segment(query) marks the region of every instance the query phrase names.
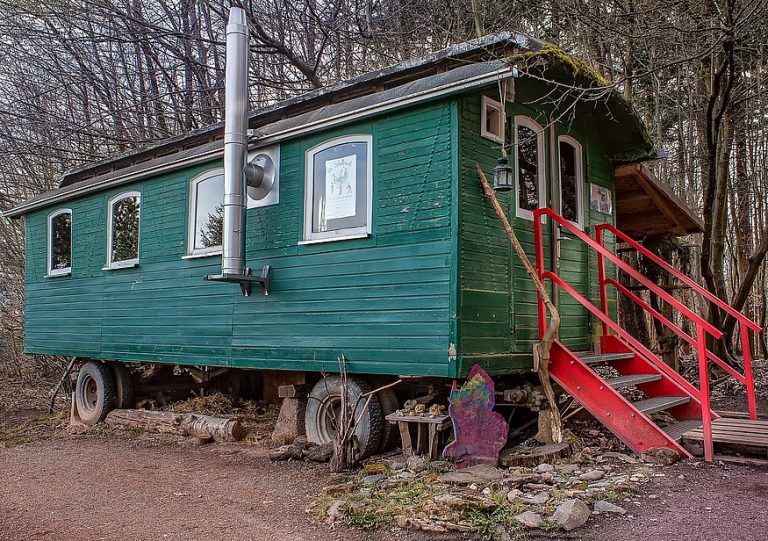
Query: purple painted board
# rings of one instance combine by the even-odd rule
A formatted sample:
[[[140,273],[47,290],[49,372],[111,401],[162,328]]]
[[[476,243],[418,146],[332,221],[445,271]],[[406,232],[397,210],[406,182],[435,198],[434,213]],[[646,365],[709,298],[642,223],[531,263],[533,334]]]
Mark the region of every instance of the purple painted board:
[[[507,442],[508,430],[507,423],[501,415],[493,411],[495,403],[495,387],[493,381],[481,367],[475,364],[469,374],[466,382],[458,389],[455,384],[450,395],[449,414],[453,424],[455,439],[443,451],[444,458],[454,461],[458,467],[466,467],[481,463],[497,465],[499,452]]]

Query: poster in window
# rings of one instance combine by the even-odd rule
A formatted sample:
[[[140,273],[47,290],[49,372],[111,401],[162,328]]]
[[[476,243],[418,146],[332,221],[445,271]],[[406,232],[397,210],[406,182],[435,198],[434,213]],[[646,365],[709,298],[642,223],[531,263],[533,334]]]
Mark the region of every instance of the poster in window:
[[[610,214],[612,213],[612,191],[608,188],[592,183],[590,193],[590,208],[601,213]]]
[[[326,160],[325,165],[326,172],[325,181],[325,216],[326,220],[332,220],[356,216],[356,188],[357,158],[355,154],[334,159]]]

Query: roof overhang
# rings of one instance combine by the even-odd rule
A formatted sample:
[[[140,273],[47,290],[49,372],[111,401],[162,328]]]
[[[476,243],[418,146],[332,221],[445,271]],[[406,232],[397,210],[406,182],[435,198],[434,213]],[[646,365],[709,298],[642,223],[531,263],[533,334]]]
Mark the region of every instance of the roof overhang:
[[[616,213],[617,227],[632,236],[639,239],[666,235],[679,236],[703,232],[703,222],[688,205],[671,192],[669,188],[653,174],[649,167],[640,163],[633,163],[615,167],[616,191]]]

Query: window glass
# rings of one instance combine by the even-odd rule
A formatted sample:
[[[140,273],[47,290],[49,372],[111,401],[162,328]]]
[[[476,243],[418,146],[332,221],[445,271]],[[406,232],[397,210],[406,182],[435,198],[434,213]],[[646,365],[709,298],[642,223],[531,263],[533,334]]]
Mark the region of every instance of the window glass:
[[[132,195],[120,199],[114,202],[112,208],[112,237],[110,261],[115,262],[128,261],[138,259],[139,253],[139,231],[140,209],[140,198],[136,195]]]
[[[521,210],[532,211],[539,207],[539,154],[538,135],[533,129],[524,125],[517,125],[517,157],[518,179],[518,205]]]
[[[53,272],[67,270],[71,268],[72,258],[71,259],[72,243],[72,239],[71,235],[72,227],[72,216],[70,212],[63,212],[55,215],[51,218],[50,233],[50,266],[49,271]]]
[[[193,251],[197,251],[221,247],[223,236],[223,210],[224,178],[223,173],[195,183],[194,220],[192,227],[194,232]]]
[[[344,142],[316,152],[312,158],[312,177],[311,181],[312,197],[311,233],[320,233],[334,231],[366,228],[368,217],[368,189],[369,183],[368,142]]]
[[[482,118],[481,135],[484,137],[500,143],[504,141],[503,132],[504,120],[502,112],[502,104],[486,96],[482,96]]]
[[[571,144],[561,140],[559,144],[560,175],[561,207],[561,212],[562,216],[570,221],[577,223],[580,221],[579,196],[578,194],[579,186],[579,174],[578,170],[579,164],[578,149]]]

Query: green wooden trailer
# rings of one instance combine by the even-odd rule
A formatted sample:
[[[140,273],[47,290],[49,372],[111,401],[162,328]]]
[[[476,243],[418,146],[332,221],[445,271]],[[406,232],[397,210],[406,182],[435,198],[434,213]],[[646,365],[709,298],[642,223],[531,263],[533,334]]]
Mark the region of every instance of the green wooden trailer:
[[[531,208],[548,205],[585,229],[604,222],[616,223],[640,236],[671,232],[684,235],[701,227],[696,218],[637,162],[655,158],[655,150],[633,108],[616,94],[580,101],[557,89],[572,85],[600,85],[598,80],[571,58],[522,34],[507,33],[464,44],[298,97],[249,114],[248,156],[266,155],[276,167],[270,192],[247,200],[244,255],[253,276],[268,279],[250,283],[247,297],[238,284],[204,280],[221,272],[221,206],[223,194],[223,124],[218,124],[66,173],[55,190],[23,202],[5,215],[24,220],[26,228],[25,351],[34,354],[53,354],[116,363],[166,363],[183,366],[291,371],[295,374],[336,373],[343,354],[350,374],[461,379],[475,363],[498,377],[531,371],[532,345],[538,338],[536,294],[480,187],[474,166],[478,162],[490,178],[505,145],[515,176],[515,189],[497,194],[530,257],[534,254]],[[547,262],[596,303],[598,296],[596,265],[581,242],[546,224]],[[585,308],[564,297],[560,303],[563,342],[576,351],[592,349],[594,328]]]

